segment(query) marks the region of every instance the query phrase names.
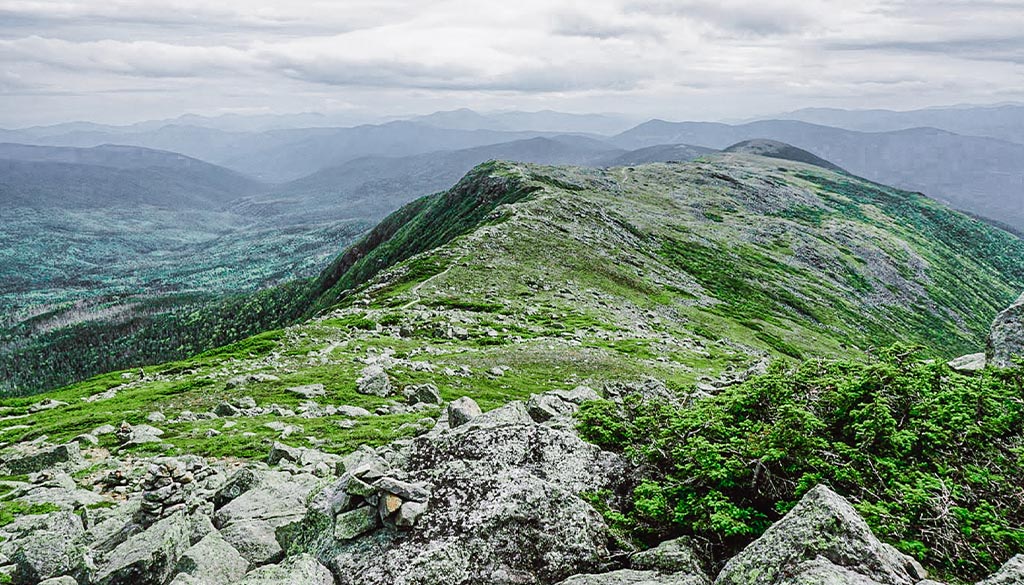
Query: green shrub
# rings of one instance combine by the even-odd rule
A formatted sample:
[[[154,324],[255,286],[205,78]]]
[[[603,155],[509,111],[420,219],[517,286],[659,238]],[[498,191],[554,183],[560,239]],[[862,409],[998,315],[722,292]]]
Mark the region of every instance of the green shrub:
[[[580,430],[586,438],[606,448],[622,451],[641,465],[645,473],[626,509],[606,511],[618,526],[626,526],[636,540],[651,541],[682,534],[706,539],[722,556],[731,554],[761,534],[814,485],[824,482],[850,499],[880,537],[945,574],[970,579],[985,575],[1024,548],[1024,502],[1019,495],[1024,476],[1024,368],[961,376],[942,364],[922,360],[915,349],[898,346],[885,351],[875,363],[809,361],[797,367],[775,366],[767,373],[685,408],[632,396],[619,405],[608,402],[589,403],[579,412]]]

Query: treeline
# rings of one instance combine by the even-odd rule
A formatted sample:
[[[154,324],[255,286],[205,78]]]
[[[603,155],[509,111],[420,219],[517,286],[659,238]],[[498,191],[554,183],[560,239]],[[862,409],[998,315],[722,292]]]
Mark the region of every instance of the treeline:
[[[11,395],[29,395],[70,384],[101,373],[179,359],[230,343],[261,332],[286,326],[300,319],[310,305],[310,280],[301,280],[253,293],[216,298],[182,298],[176,305],[157,307],[143,305],[111,320],[94,319],[31,337],[26,343],[18,339],[18,331],[12,332],[5,342],[7,349],[0,354],[0,393]],[[158,305],[167,305],[167,298],[150,301]]]

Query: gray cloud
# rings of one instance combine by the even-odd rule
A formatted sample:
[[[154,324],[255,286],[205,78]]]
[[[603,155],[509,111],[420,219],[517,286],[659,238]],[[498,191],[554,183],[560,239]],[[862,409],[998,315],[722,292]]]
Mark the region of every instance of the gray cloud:
[[[991,99],[1024,99],[1024,13],[1018,0],[867,0],[855,4],[842,0],[591,0],[584,5],[571,0],[520,0],[516,3],[463,0],[292,0],[0,0],[0,124],[9,126],[49,119],[172,116],[182,112],[341,110],[345,112],[409,113],[456,107],[623,111],[669,118],[734,117],[814,105],[858,107],[914,107]]]

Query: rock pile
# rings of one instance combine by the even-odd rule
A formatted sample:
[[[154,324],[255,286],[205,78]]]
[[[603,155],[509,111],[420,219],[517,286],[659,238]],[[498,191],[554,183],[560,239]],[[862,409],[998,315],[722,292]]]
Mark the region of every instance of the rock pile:
[[[142,481],[142,499],[139,511],[140,524],[148,526],[177,512],[185,510],[188,489],[194,482],[207,478],[215,472],[198,458],[190,458],[186,461],[166,457],[156,459],[150,464]]]

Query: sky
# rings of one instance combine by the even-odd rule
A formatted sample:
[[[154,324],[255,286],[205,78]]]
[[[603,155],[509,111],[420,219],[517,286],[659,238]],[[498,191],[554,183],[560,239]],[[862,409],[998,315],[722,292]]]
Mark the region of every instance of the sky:
[[[352,122],[466,107],[481,111],[552,109],[571,112],[618,112],[641,118],[709,120],[740,119],[810,107],[910,109],[948,104],[1024,102],[1024,0],[433,0],[215,0],[0,0],[0,126],[9,128],[76,120],[123,123],[193,114],[320,112]]]

